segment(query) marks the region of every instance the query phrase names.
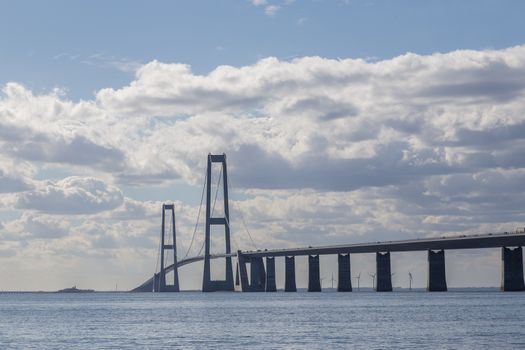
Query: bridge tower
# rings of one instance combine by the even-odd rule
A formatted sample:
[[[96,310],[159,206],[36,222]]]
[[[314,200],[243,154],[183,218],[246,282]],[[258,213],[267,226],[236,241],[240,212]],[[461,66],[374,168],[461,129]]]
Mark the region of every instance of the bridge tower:
[[[179,292],[179,286],[177,266],[176,232],[174,206],[173,204],[163,204],[162,211],[162,225],[161,234],[160,257],[160,272],[154,276],[154,292]],[[174,282],[172,285],[168,285],[166,281],[165,250],[173,252],[173,264]],[[171,217],[171,228],[172,240],[170,245],[166,243],[168,240],[166,236],[170,234],[166,232],[166,212],[168,212]]]
[[[218,155],[208,154],[207,167],[206,196],[206,212],[205,235],[205,245],[204,268],[202,292],[223,291],[234,291],[234,285],[232,263],[231,257],[225,257],[226,263],[225,280],[211,280],[210,250],[210,234],[212,225],[220,226],[224,226],[225,238],[225,254],[231,254],[229,218],[228,193],[228,184],[226,158],[226,154]],[[211,181],[212,167],[213,163],[221,163],[222,167],[223,199],[224,213],[224,217],[211,217],[211,205]]]

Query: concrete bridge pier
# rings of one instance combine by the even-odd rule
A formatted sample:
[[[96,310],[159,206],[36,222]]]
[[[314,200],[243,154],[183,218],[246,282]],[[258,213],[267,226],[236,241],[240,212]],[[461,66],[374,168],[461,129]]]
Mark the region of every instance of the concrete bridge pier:
[[[427,291],[432,292],[442,292],[447,291],[447,287],[445,271],[445,255],[444,250],[434,251],[428,249],[428,278]]]
[[[308,287],[308,292],[321,292],[320,273],[319,255],[308,255],[309,274]]]
[[[276,292],[276,287],[275,268],[275,258],[273,257],[266,257],[266,292]]]
[[[502,279],[501,290],[506,291],[521,291],[525,290],[523,270],[523,257],[522,248],[523,247],[519,246],[513,249],[506,247],[502,247]]]
[[[296,286],[295,269],[295,259],[294,255],[289,257],[285,256],[285,292],[296,292],[297,290]]]
[[[392,290],[391,273],[390,252],[380,253],[382,252],[376,252],[376,292],[391,292]]]
[[[266,275],[262,258],[258,257],[252,258],[248,258],[239,251],[238,251],[237,255],[238,265],[238,269],[237,271],[242,292],[265,292]],[[250,281],[248,278],[248,273],[246,265],[248,263],[250,263]]]
[[[237,267],[238,267],[237,271],[238,281],[235,282],[240,282],[241,290],[243,292],[248,292],[250,291],[250,287],[248,277],[246,265],[246,259],[244,255],[242,254],[240,250],[237,253]]]
[[[235,286],[239,286],[240,284],[239,267],[239,262],[237,262],[236,267],[235,284]]]
[[[352,292],[351,275],[350,254],[338,254],[338,279],[337,292]]]
[[[262,257],[255,257],[251,258],[250,269],[250,284],[252,291],[261,292],[265,292],[266,278],[266,274]]]

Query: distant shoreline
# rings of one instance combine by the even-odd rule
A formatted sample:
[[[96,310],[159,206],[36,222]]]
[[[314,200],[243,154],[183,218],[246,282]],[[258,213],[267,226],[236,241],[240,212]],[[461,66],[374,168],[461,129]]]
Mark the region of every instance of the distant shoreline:
[[[62,290],[57,291],[0,291],[0,294],[72,294],[117,293],[144,294],[144,292],[116,291],[90,290],[82,290],[78,292],[74,292]],[[447,292],[501,292],[500,287],[459,287],[457,288],[449,288]],[[396,293],[427,292],[425,288],[413,288],[410,290],[407,288],[395,288],[392,292],[385,293],[383,292],[376,292],[380,294]],[[365,288],[363,287],[358,291],[356,287],[350,294],[355,293],[364,293],[362,292],[370,293],[372,292],[377,293],[371,288]],[[324,288],[322,293],[338,293],[335,288]],[[201,292],[200,290],[182,290],[178,293],[190,293]],[[306,288],[298,288],[297,293],[308,293]],[[278,290],[277,293],[285,292],[282,290]],[[219,293],[232,293],[230,292],[216,292]],[[258,293],[261,294],[273,294],[271,293]],[[349,293],[339,292],[342,294],[347,294]],[[172,294],[170,293],[160,293],[163,294]],[[243,293],[241,292],[233,292],[236,293]]]

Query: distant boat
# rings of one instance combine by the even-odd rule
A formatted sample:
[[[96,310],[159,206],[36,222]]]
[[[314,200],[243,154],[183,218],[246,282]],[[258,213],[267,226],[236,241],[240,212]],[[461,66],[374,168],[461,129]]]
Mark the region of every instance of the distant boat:
[[[92,289],[80,289],[76,288],[76,286],[71,287],[73,288],[67,288],[57,291],[57,293],[91,293],[95,291]]]

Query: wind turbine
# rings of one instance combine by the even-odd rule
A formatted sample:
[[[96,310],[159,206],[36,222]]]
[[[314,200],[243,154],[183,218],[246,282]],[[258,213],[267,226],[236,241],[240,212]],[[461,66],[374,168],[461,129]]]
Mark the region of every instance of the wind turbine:
[[[332,271],[331,283],[331,287],[333,290],[334,286],[334,281],[336,281],[334,278],[333,273]]]
[[[358,277],[353,277],[357,279],[358,287],[358,292],[360,289],[360,282],[361,272],[358,272],[360,273],[356,276]]]
[[[374,290],[375,288],[375,279],[376,275],[375,273],[373,274],[370,273],[369,275],[372,277],[373,287]]]
[[[395,272],[394,272],[390,274],[391,280],[392,282],[392,276],[396,275],[395,274]]]
[[[409,289],[411,292],[412,288],[412,283],[413,277],[411,272],[408,272],[409,278]]]

